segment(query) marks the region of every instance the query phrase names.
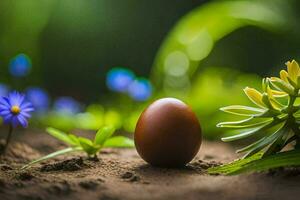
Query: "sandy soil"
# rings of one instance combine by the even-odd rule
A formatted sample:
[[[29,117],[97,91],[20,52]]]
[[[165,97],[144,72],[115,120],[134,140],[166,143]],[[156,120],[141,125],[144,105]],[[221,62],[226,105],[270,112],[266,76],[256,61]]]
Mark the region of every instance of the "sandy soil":
[[[79,199],[116,200],[126,199],[141,200],[145,199],[154,200],[161,200],[170,199],[174,200],[215,199],[228,199],[232,200],[237,199],[300,199],[300,175],[299,170],[288,169],[264,173],[258,173],[249,175],[229,176],[211,176],[206,173],[206,169],[210,166],[229,161],[236,158],[232,147],[224,143],[212,142],[204,142],[197,157],[185,168],[177,169],[154,168],[145,163],[137,154],[134,149],[104,149],[98,160],[88,160],[84,154],[74,154],[53,159],[26,170],[18,170],[22,165],[30,160],[45,154],[64,147],[64,145],[46,134],[35,131],[15,133],[16,137],[6,156],[0,157],[0,200],[20,199],[31,200],[69,199],[75,200]],[[4,129],[0,135],[5,135]]]

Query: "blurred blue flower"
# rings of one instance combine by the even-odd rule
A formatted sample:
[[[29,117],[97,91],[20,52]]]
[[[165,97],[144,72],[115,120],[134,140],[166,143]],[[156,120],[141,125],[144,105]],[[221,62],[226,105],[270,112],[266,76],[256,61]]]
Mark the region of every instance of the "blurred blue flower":
[[[10,124],[14,127],[20,125],[23,127],[27,127],[28,125],[28,120],[31,116],[30,114],[34,109],[31,103],[25,100],[25,95],[21,94],[18,92],[14,91],[7,96],[9,97],[1,97],[0,100],[0,115],[3,119],[5,124]]]
[[[27,55],[23,54],[19,54],[10,61],[9,70],[12,76],[18,77],[22,77],[26,76],[30,73],[31,67],[31,61],[29,57]]]
[[[137,101],[145,101],[149,99],[151,97],[152,93],[152,86],[149,80],[148,80],[144,78],[140,78],[135,80],[129,85],[128,91],[129,95],[132,99],[133,99]]]
[[[54,103],[54,110],[62,114],[67,114],[71,115],[80,112],[81,108],[81,106],[79,102],[78,102],[74,99],[70,97],[59,97]]]
[[[9,88],[6,84],[0,83],[0,97],[7,96],[9,92]]]
[[[108,72],[106,82],[107,85],[110,90],[118,92],[122,92],[125,93],[128,89],[128,87],[133,80],[134,80],[135,76],[133,72],[127,69],[121,68],[114,68]]]
[[[50,98],[48,94],[44,89],[37,87],[31,87],[26,90],[26,99],[27,99],[32,103],[34,108],[35,108],[36,112],[42,113],[48,110],[50,102]]]

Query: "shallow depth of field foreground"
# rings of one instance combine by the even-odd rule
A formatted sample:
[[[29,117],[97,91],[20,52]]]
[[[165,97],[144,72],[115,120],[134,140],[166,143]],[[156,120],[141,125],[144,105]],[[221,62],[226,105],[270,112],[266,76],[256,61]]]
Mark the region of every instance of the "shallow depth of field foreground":
[[[201,199],[238,200],[242,199],[253,200],[299,199],[300,166],[300,31],[298,27],[300,3],[292,0],[205,0],[197,2],[189,0],[140,1],[128,0],[124,1],[48,0],[42,1],[26,0],[20,1],[2,0],[0,4],[0,123],[0,200],[54,200],[58,199],[83,200],[196,200]]]

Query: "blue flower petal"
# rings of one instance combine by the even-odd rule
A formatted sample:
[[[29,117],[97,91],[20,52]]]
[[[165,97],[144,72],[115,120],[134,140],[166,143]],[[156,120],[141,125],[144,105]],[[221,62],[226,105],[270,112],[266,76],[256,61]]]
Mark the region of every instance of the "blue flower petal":
[[[29,102],[25,102],[20,105],[21,110],[23,110],[27,109],[31,111],[35,110],[34,109],[33,105]]]
[[[7,109],[5,110],[1,110],[0,112],[0,116],[4,116],[10,114],[11,112],[11,111]]]
[[[26,118],[31,118],[31,114],[28,113],[30,112],[26,112],[22,110],[20,113],[20,115],[24,116]]]
[[[26,96],[15,91],[9,94],[9,99],[11,106],[20,106],[23,102],[25,97]]]
[[[0,111],[7,110],[9,110],[10,107],[4,106],[5,105],[0,105]]]
[[[25,119],[22,115],[18,115],[17,118],[21,126],[25,128],[28,126],[28,122],[27,119]]]
[[[26,101],[25,100],[25,95],[19,93],[15,91],[11,93],[6,97],[0,98],[0,115],[3,119],[5,124],[10,124],[14,127],[20,125],[24,127],[28,127],[28,123],[27,119],[31,117],[30,112],[32,112],[34,109],[31,103]],[[11,111],[12,106],[19,106],[20,110],[20,112],[14,113]]]
[[[12,114],[9,114],[3,117],[3,119],[5,124],[7,124],[11,123],[13,116]]]
[[[0,104],[5,106],[10,107],[11,106],[8,98],[7,97],[4,97],[0,98]]]

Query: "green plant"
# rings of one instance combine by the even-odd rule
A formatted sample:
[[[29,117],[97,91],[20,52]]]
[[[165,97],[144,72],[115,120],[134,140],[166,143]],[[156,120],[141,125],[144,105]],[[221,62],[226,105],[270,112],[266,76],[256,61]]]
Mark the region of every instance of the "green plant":
[[[237,151],[239,153],[246,153],[243,159],[221,167],[211,169],[210,172],[214,173],[221,172],[226,169],[226,174],[254,170],[259,171],[276,167],[280,159],[276,159],[279,155],[283,157],[288,154],[279,154],[287,145],[291,145],[293,149],[299,149],[300,145],[300,132],[299,128],[300,122],[300,105],[298,101],[300,96],[300,69],[297,62],[294,60],[286,63],[287,67],[287,71],[283,70],[280,71],[280,78],[274,77],[268,78],[264,78],[262,82],[262,93],[252,88],[246,87],[244,91],[248,97],[257,107],[253,107],[237,105],[229,106],[221,108],[222,111],[232,114],[247,117],[238,121],[222,122],[217,125],[219,127],[228,128],[237,130],[237,134],[222,138],[223,141],[228,142],[253,137],[259,138],[257,141]],[[300,158],[298,155],[295,162],[288,159],[282,164],[283,166],[300,165]],[[261,163],[265,163],[263,168],[256,168]],[[242,169],[247,166],[247,170]],[[245,161],[247,164],[245,167]]]
[[[65,154],[77,151],[82,151],[87,153],[88,157],[96,157],[98,152],[103,148],[108,147],[118,147],[116,148],[134,147],[134,142],[130,139],[126,137],[122,136],[116,136],[112,137],[115,131],[114,127],[106,126],[100,129],[99,129],[95,136],[94,141],[83,137],[77,137],[76,135],[70,134],[65,133],[57,129],[51,128],[47,128],[47,132],[54,137],[63,142],[69,145],[69,147],[65,149],[60,150],[45,156],[31,162],[22,168],[26,168],[34,164],[54,157]]]

